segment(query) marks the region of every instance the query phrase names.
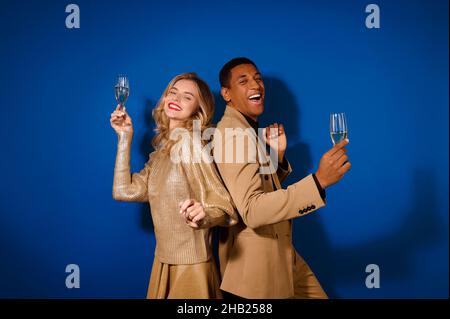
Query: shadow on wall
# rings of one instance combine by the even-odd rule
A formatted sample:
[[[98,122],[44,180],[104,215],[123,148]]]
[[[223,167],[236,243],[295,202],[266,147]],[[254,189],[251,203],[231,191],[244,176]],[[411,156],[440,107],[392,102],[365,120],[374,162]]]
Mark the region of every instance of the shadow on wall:
[[[215,100],[215,110],[214,114],[213,121],[214,126],[219,122],[223,115],[226,107],[226,104],[220,93],[221,92],[213,92],[213,93]]]
[[[339,298],[334,291],[335,286],[360,283],[364,290],[366,276],[365,269],[368,264],[372,263],[379,264],[383,279],[388,281],[405,279],[410,276],[410,268],[414,266],[413,258],[416,251],[425,247],[431,246],[441,239],[443,231],[437,214],[436,183],[433,176],[424,169],[417,169],[412,175],[412,183],[414,189],[411,195],[412,201],[403,221],[399,223],[398,228],[382,234],[368,242],[358,243],[350,247],[335,247],[325,235],[324,228],[320,218],[308,218],[303,221],[296,221],[295,228],[295,242],[305,255],[314,257],[316,265],[313,269],[319,276],[324,287],[332,298]]]

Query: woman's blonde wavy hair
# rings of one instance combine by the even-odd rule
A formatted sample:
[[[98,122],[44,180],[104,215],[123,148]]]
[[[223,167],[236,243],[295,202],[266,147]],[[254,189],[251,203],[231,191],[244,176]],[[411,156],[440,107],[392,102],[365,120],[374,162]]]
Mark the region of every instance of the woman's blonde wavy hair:
[[[152,111],[152,115],[156,123],[156,127],[155,130],[156,134],[152,140],[152,144],[155,150],[161,150],[165,152],[170,152],[171,147],[178,141],[170,140],[169,119],[164,110],[164,101],[170,89],[180,80],[189,80],[194,82],[198,88],[199,96],[199,108],[192,114],[190,118],[185,121],[183,127],[192,132],[193,124],[193,120],[199,120],[201,124],[201,131],[211,126],[212,119],[214,114],[214,97],[206,82],[199,78],[197,74],[192,72],[176,75],[169,83],[165,89],[156,106]]]

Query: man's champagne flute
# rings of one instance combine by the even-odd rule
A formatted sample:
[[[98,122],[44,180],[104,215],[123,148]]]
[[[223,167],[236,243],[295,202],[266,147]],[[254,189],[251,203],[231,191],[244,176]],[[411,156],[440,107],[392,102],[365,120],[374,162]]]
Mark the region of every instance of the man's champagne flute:
[[[334,145],[344,139],[347,139],[348,135],[347,123],[345,113],[331,113],[330,116],[330,131],[331,139]]]

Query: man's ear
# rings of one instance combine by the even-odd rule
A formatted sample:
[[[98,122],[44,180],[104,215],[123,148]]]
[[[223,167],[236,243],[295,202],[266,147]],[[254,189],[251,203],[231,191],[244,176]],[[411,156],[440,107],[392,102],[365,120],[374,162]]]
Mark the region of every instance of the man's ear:
[[[222,87],[221,90],[221,94],[224,100],[228,103],[230,102],[231,98],[230,99],[229,89],[225,87]]]

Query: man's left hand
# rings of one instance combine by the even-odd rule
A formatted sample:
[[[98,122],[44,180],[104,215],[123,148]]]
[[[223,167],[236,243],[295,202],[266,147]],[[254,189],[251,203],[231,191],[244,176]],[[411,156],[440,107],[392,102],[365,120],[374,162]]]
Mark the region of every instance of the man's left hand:
[[[273,149],[277,151],[278,155],[278,159],[280,163],[283,162],[286,149],[287,145],[287,140],[283,124],[274,123],[266,127],[264,132],[265,142]]]

